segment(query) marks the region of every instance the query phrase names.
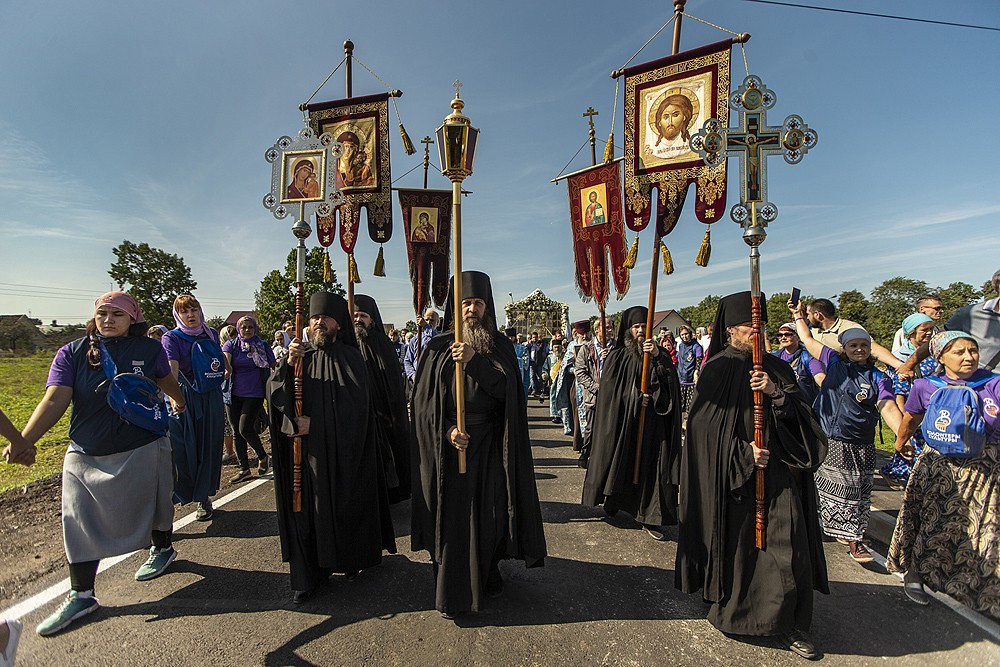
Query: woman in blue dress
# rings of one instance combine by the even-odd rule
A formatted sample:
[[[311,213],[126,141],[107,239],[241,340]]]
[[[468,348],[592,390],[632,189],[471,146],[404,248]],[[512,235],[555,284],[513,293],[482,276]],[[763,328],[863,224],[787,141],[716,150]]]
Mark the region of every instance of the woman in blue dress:
[[[915,458],[920,454],[925,444],[922,433],[918,428],[912,439],[915,453],[913,458],[906,458],[902,453],[904,442],[896,441],[895,453],[891,461],[881,467],[879,473],[891,488],[898,490],[905,488],[911,474]],[[904,342],[902,347],[893,354],[902,361],[906,361],[920,345],[929,341],[934,332],[934,321],[924,313],[915,313],[904,319],[902,323]],[[898,407],[902,410],[913,384],[913,380],[900,380],[894,369],[888,368],[886,373],[892,383],[892,388]],[[918,367],[918,377],[926,377],[932,375],[937,368],[938,362],[929,355]]]

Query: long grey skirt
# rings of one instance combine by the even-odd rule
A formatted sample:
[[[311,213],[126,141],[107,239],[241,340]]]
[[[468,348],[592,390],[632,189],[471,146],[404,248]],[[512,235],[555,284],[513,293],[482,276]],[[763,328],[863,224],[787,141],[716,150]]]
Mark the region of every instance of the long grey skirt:
[[[174,510],[172,500],[174,479],[170,439],[164,436],[146,445],[127,452],[102,456],[90,456],[71,449],[65,455],[62,480],[62,521],[65,551],[69,563],[87,562],[150,547],[152,530],[168,531],[172,528]]]

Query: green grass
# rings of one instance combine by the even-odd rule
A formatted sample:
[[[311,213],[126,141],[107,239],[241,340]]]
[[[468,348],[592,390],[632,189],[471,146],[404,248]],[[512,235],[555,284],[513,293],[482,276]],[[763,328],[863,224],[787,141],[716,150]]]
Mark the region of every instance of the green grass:
[[[48,351],[31,357],[17,358],[0,358],[0,407],[18,429],[23,429],[35,407],[45,392],[45,384],[53,354]],[[39,449],[34,466],[9,465],[0,461],[0,492],[49,476],[60,471],[68,442],[69,409],[62,418],[35,446]],[[0,449],[10,444],[4,439],[0,439]]]
[[[895,453],[895,435],[890,427],[886,424],[884,420],[880,420],[880,425],[884,442],[885,443],[880,442],[879,439],[878,432],[876,435],[875,445],[877,449],[887,452],[891,454]]]

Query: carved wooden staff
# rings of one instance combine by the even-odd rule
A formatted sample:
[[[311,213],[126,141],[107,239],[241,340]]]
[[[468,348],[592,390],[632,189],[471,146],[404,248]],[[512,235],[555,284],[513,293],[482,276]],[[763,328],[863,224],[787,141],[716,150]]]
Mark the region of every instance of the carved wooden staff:
[[[645,423],[651,367],[651,354],[644,351],[640,389],[643,399],[641,404],[634,463],[633,484],[639,484],[641,458],[643,445]],[[659,271],[661,240],[659,226],[654,213],[655,240],[653,246],[653,251],[647,310],[648,308],[645,335],[647,340],[652,339],[652,330],[654,323],[656,295]],[[674,0],[675,17],[673,31],[672,55],[679,53],[682,15],[686,0]]]
[[[311,234],[311,229],[304,219],[304,203],[300,203],[299,219],[291,229],[298,240],[296,255],[295,337],[301,339],[305,324],[304,307],[304,288],[306,253],[305,239]],[[294,435],[293,440],[292,501],[292,509],[295,514],[301,511],[302,477],[303,440],[301,435]],[[304,356],[294,360],[294,413],[296,418],[301,417],[303,412],[303,382]],[[296,422],[296,432],[300,429]]]
[[[751,322],[752,330],[751,335],[753,372],[763,371],[762,361],[763,353],[762,298],[760,284],[760,256],[759,247],[766,238],[765,230],[757,224],[756,202],[751,202],[751,226],[744,231],[743,240],[750,248],[751,296],[752,301]],[[765,471],[764,467],[755,469],[755,543],[758,550],[764,550],[766,545]],[[757,448],[766,450],[764,404],[765,398],[762,391],[756,389],[753,393],[754,409],[753,407],[754,444]]]

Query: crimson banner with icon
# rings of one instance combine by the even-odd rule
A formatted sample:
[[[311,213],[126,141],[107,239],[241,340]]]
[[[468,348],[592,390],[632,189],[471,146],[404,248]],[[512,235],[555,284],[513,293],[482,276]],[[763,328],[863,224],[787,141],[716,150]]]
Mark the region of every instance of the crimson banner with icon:
[[[451,231],[452,191],[448,190],[400,189],[398,193],[403,217],[403,228],[405,233],[410,276],[413,292],[414,311],[419,317],[432,303],[443,308],[448,292],[450,235]]]

